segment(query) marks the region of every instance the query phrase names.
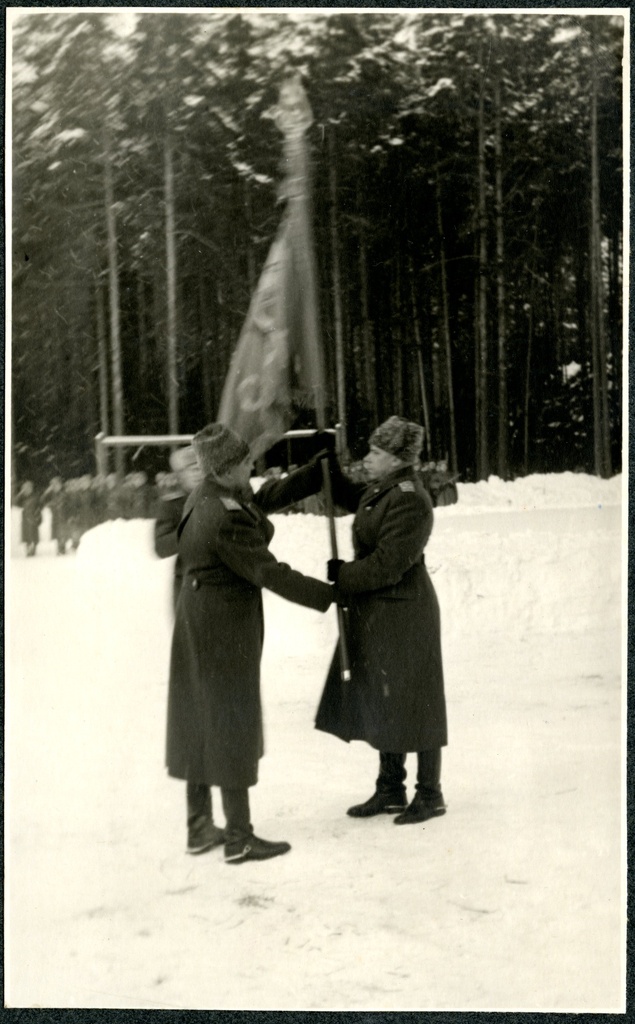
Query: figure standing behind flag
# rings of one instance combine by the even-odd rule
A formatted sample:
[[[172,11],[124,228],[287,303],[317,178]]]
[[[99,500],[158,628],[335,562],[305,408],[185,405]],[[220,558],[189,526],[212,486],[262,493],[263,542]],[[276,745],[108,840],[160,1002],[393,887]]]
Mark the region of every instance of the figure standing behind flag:
[[[255,836],[251,825],[248,789],[257,783],[259,759],[264,752],[260,690],[260,665],[264,631],[261,588],[266,588],[291,601],[324,612],[333,601],[333,588],[327,583],[304,575],[277,561],[268,548],[275,531],[266,514],[287,507],[307,493],[319,489],[321,477],[320,456],[285,479],[268,481],[255,495],[249,482],[254,463],[247,443],[233,431],[217,423],[203,429],[193,438],[193,447],[204,479],[187,500],[178,532],[178,550],[183,574],[172,643],[169,689],[167,739],[167,767],[170,775],[187,781],[188,853],[202,853],[224,842],[226,861],[233,864],[276,857],[291,849],[287,842],[268,842]],[[220,786],[226,822],[225,832],[213,823],[210,786]]]

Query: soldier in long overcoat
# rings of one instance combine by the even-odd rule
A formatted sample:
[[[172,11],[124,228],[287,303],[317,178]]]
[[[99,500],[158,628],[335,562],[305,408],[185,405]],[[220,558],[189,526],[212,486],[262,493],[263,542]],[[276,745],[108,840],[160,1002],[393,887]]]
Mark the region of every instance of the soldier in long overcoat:
[[[58,555],[64,555],[69,534],[67,520],[67,498],[63,488],[61,477],[53,477],[50,482],[48,487],[43,496],[43,504],[49,507],[51,514],[51,539],[56,541]]]
[[[40,500],[31,481],[25,481],[18,496],[18,504],[22,507],[21,528],[21,540],[26,546],[26,555],[32,557],[36,555],[37,546],[39,542],[39,529],[42,519],[42,514]]]
[[[366,803],[349,808],[350,816],[363,817],[400,811],[394,822],[401,824],[423,821],[446,811],[440,787],[441,748],[448,743],[438,600],[425,564],[424,551],[433,526],[432,503],[414,469],[423,439],[423,428],[393,415],[370,436],[370,451],[363,461],[369,484],[354,483],[335,470],[332,476],[334,501],[356,514],[353,526],[354,562],[329,561],[328,577],[336,582],[338,601],[347,607],[351,682],[341,683],[339,648],[334,656],[317,714],[316,727],[346,740],[364,740],[380,752],[380,767],[375,793]],[[418,753],[417,791],[411,804],[406,805],[405,762],[408,751]]]
[[[264,754],[260,688],[260,664],[264,632],[261,588],[265,587],[288,600],[324,612],[332,602],[333,588],[328,583],[305,576],[277,560],[267,548],[275,531],[265,514],[288,506],[309,489],[319,488],[319,466],[317,461],[285,480],[271,481],[254,494],[248,482],[253,465],[247,444],[224,425],[212,424],[195,435],[193,445],[204,479],[188,499],[178,531],[178,548],[183,574],[172,644],[168,703],[167,766],[170,775],[187,781],[188,825],[188,851],[198,854],[225,840],[225,860],[234,863],[271,857],[288,851],[289,843],[270,843],[255,837],[250,821],[248,789],[257,783],[259,758]],[[213,824],[210,787],[220,786],[226,821],[225,835]]]

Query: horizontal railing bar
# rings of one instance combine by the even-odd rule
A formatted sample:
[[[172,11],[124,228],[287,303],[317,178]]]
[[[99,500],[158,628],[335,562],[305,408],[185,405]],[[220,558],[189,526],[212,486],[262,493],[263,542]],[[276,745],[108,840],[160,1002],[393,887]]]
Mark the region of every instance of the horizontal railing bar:
[[[103,445],[114,447],[137,446],[165,446],[191,443],[194,434],[167,435],[135,435],[123,436],[98,434],[95,439]],[[316,433],[316,429],[299,429],[287,431],[279,440],[313,436]],[[336,434],[335,428],[327,428],[326,433]]]

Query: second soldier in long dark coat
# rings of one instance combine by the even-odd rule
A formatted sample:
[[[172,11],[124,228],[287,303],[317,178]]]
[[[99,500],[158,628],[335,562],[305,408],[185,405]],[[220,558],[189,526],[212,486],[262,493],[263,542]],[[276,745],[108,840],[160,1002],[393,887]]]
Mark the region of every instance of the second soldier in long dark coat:
[[[171,657],[168,710],[167,763],[169,775],[187,780],[188,820],[188,851],[195,853],[209,849],[221,840],[220,830],[213,824],[210,786],[220,786],[226,820],[225,857],[229,863],[266,859],[288,851],[289,843],[270,843],[255,836],[250,821],[248,788],[256,784],[263,742],[260,690],[260,664],[264,633],[262,591],[264,587],[291,601],[324,612],[332,602],[332,586],[304,575],[277,561],[268,549],[274,530],[265,514],[288,506],[308,491],[319,489],[320,469],[318,461],[284,480],[267,482],[255,496],[248,482],[253,464],[246,443],[226,427],[214,423],[194,436],[193,445],[205,480],[188,499],[178,533],[183,580],[177,607]]]

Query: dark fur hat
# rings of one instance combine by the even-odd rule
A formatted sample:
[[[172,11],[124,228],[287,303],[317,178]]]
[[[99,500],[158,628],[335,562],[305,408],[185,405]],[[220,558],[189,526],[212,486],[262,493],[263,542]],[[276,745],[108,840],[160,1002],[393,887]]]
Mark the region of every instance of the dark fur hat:
[[[385,421],[370,435],[369,444],[381,449],[395,456],[404,462],[414,464],[418,458],[423,443],[424,431],[422,426],[395,415]]]
[[[192,443],[200,468],[204,475],[223,476],[226,472],[246,459],[251,452],[247,443],[232,430],[221,423],[214,423],[205,427],[194,436]]]

